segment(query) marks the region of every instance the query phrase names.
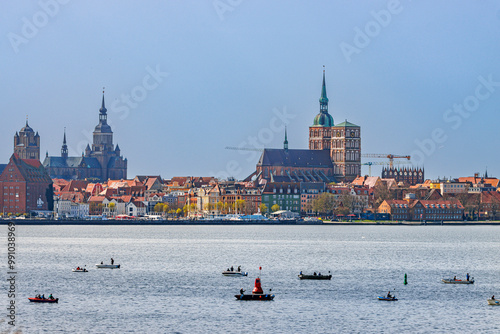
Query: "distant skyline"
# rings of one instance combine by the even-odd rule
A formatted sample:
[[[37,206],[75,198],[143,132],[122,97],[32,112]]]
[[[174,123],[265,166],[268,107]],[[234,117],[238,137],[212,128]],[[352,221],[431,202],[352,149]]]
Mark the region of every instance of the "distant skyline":
[[[60,155],[65,127],[69,155],[81,155],[96,125],[104,86],[109,123],[114,133],[114,145],[119,144],[123,156],[128,159],[128,176],[160,174],[164,178],[183,175],[245,178],[255,170],[260,152],[225,150],[226,146],[253,148],[282,148],[286,124],[290,148],[308,148],[308,129],[319,110],[323,64],[326,69],[326,84],[330,112],[336,124],[347,120],[362,127],[362,153],[411,154],[414,165],[424,167],[427,178],[469,176],[487,169],[490,176],[500,177],[500,159],[495,150],[500,140],[495,130],[499,120],[500,92],[500,3],[495,1],[467,2],[446,6],[443,2],[421,1],[372,1],[368,2],[336,1],[253,1],[235,0],[185,1],[92,1],[42,0],[31,2],[9,2],[0,13],[3,95],[0,101],[3,129],[0,134],[0,163],[6,163],[13,152],[13,135],[24,126],[27,114],[31,127],[41,135],[41,162],[46,154]],[[372,175],[379,175],[383,166],[372,166]],[[362,166],[363,174],[368,174],[368,166]],[[364,158],[363,162],[384,160]]]

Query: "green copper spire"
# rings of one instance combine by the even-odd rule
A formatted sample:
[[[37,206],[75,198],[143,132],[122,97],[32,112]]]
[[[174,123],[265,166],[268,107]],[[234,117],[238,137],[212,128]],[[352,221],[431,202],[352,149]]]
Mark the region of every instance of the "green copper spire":
[[[325,68],[323,65],[323,78],[321,96],[319,100],[320,104],[321,107],[323,107],[324,106],[327,113],[328,105],[328,100],[326,91],[325,72]],[[320,110],[323,111],[323,108]]]
[[[313,124],[313,126],[319,126],[330,127],[334,126],[334,123],[333,118],[328,112],[328,100],[326,92],[326,88],[325,69],[323,65],[323,76],[322,89],[321,96],[319,100],[320,104],[320,112],[315,118]]]

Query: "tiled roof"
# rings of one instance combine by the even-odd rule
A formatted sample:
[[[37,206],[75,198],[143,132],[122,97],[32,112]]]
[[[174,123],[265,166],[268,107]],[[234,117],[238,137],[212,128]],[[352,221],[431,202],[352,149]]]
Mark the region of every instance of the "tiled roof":
[[[328,150],[288,149],[289,150],[281,149],[264,149],[257,165],[260,166],[280,166],[287,167],[330,168],[334,167],[330,158],[330,154]]]

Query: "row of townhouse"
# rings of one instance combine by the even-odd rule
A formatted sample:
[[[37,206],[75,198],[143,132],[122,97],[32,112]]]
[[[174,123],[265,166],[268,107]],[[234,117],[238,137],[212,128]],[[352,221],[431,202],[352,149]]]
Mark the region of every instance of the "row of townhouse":
[[[403,200],[384,200],[378,208],[378,213],[390,214],[391,218],[396,220],[417,221],[451,221],[462,220],[464,217],[464,207],[458,199],[454,198],[446,200],[442,199],[436,200],[419,200],[414,198],[414,196],[407,196],[407,198]]]

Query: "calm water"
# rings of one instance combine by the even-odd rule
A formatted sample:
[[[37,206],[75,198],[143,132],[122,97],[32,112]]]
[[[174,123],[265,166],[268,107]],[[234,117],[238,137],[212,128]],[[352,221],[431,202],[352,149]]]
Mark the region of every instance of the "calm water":
[[[223,333],[337,333],[341,332],[384,333],[410,332],[417,333],[440,332],[500,332],[500,307],[487,305],[486,299],[494,294],[500,296],[500,226],[417,226],[142,226],[18,226],[17,328],[26,333],[49,332],[104,333],[207,333],[217,331]],[[233,296],[242,288],[251,291],[259,266],[263,267],[261,277],[264,290],[271,288],[277,297],[271,302],[237,301]],[[299,281],[297,275],[301,269],[304,273],[314,271],[333,272],[332,281]],[[440,278],[458,276],[463,277],[468,272],[477,280],[475,285],[448,285],[441,283]],[[37,293],[51,293],[60,298],[59,304],[30,304],[27,298]],[[221,271],[232,265],[240,265],[250,276],[237,278],[221,276]],[[111,257],[123,267],[118,270],[95,269],[95,263],[109,263]],[[386,292],[394,290],[399,302],[385,302],[375,299]],[[2,271],[6,277],[5,239],[7,227],[3,225]],[[73,273],[70,268],[87,264],[88,273]],[[408,274],[409,286],[402,285],[404,273]],[[5,310],[7,298],[1,297],[1,307]],[[2,321],[0,329],[5,330],[10,328]],[[6,296],[6,285],[2,284],[2,295]]]

